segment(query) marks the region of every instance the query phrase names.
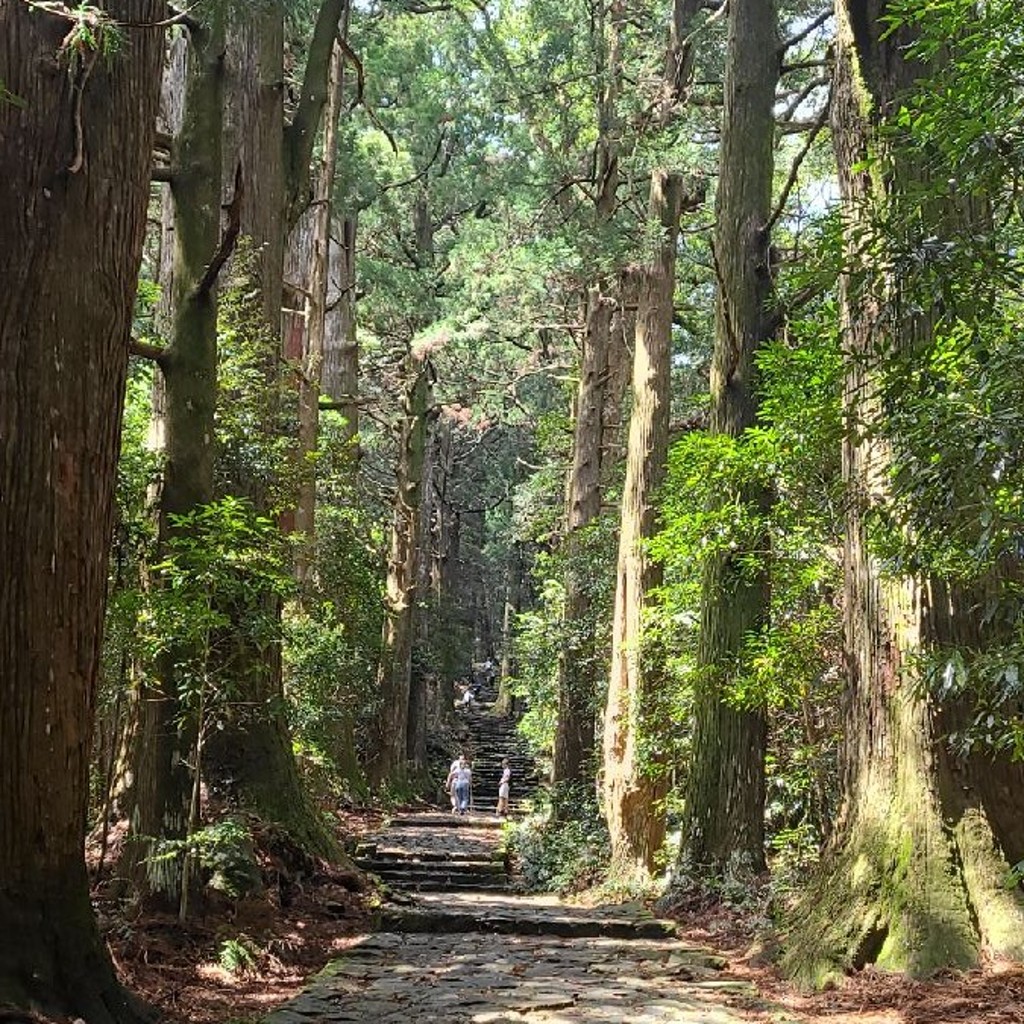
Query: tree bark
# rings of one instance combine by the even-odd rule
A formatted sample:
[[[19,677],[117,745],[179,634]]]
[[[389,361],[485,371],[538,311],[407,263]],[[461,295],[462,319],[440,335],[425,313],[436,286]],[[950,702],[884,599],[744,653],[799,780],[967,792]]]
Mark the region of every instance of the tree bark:
[[[119,986],[93,916],[83,855],[91,732],[103,621],[121,414],[138,267],[141,257],[164,40],[154,28],[128,27],[117,57],[108,61],[97,54],[57,55],[69,27],[63,19],[20,3],[0,3],[0,80],[13,98],[0,101],[0,224],[0,511],[0,916],[0,1003],[24,1010],[81,1017],[93,1024],[129,1024],[146,1016]],[[154,0],[117,0],[105,6],[112,19],[135,24],[160,21],[165,7]]]
[[[429,413],[431,409],[432,369],[425,354],[411,352],[408,357],[399,446],[395,508],[391,534],[386,593],[386,614],[378,679],[379,708],[374,725],[374,751],[369,770],[370,779],[377,788],[386,783],[401,787],[405,783],[410,685],[416,597],[416,568],[418,555],[424,460]]]
[[[331,244],[332,201],[337,151],[337,131],[341,105],[343,82],[342,74],[343,60],[340,47],[336,42],[331,63],[323,138],[323,150],[314,196],[312,247],[312,269],[305,308],[306,342],[300,377],[298,402],[300,479],[294,529],[303,537],[296,552],[295,571],[300,588],[308,583],[315,555],[316,474],[315,462],[319,433],[319,406],[326,345],[327,309]]]
[[[601,510],[601,463],[602,415],[613,304],[594,286],[587,295],[583,353],[574,421],[573,460],[567,485],[565,554],[567,561],[565,603],[562,626],[563,639],[558,666],[558,708],[552,781],[558,786],[580,784],[593,776],[598,666],[598,649],[593,611],[593,566],[588,563],[587,527],[596,522]],[[578,802],[569,796],[569,807]]]
[[[351,483],[355,485],[359,461],[358,439],[360,420],[358,398],[359,394],[360,354],[357,331],[356,304],[356,242],[358,219],[356,213],[346,215],[340,222],[341,230],[340,244],[332,251],[332,266],[336,265],[337,291],[331,312],[332,327],[325,342],[323,388],[326,394],[339,403],[339,410],[344,420],[342,439],[348,444],[351,463]]]
[[[893,298],[898,285],[864,243],[873,229],[869,211],[894,199],[922,173],[907,156],[883,146],[878,130],[897,111],[900,92],[910,87],[920,71],[903,58],[909,40],[906,28],[890,31],[877,0],[841,0],[837,5],[837,61],[833,103],[833,134],[847,221],[848,271],[841,280],[842,326],[847,363],[844,402],[847,426],[842,469],[848,489],[845,550],[845,624],[848,667],[842,771],[843,802],[837,827],[817,880],[799,906],[787,941],[784,968],[805,985],[823,985],[846,970],[870,964],[920,977],[947,967],[966,968],[977,962],[980,953],[1024,959],[1024,905],[1019,888],[1005,889],[1006,865],[1024,857],[1019,795],[1024,784],[1024,766],[995,759],[957,759],[949,750],[944,734],[966,710],[926,699],[914,655],[930,642],[963,640],[975,627],[969,620],[977,612],[935,582],[887,576],[868,539],[871,510],[886,500],[891,451],[877,427],[885,422],[877,385],[878,356],[918,342],[930,328],[928,312],[901,310]]]
[[[289,219],[294,150],[286,138],[283,101],[283,10],[274,3],[253,13],[238,11],[229,34],[228,57],[232,72],[225,168],[240,167],[245,186],[245,200],[241,209],[241,231],[259,255],[258,307],[252,318],[264,347],[263,364],[267,390],[272,396],[263,426],[268,436],[279,430],[281,320],[285,239]],[[257,643],[239,630],[228,668],[234,676],[242,699],[210,744],[210,766],[248,808],[267,820],[279,822],[304,849],[334,861],[341,856],[335,838],[316,812],[300,778],[283,709],[281,651],[278,643]],[[270,510],[273,490],[280,484],[274,475],[252,474],[250,466],[239,463],[241,474],[225,482],[233,493],[246,495],[264,515]],[[307,77],[316,80],[309,88],[325,94],[330,48],[307,63]],[[327,39],[333,44],[342,2],[325,0],[318,17],[335,10]],[[280,599],[264,594],[268,614],[280,615]],[[315,106],[299,105],[308,115],[314,108],[318,119],[324,103],[318,97]],[[245,614],[244,608],[226,608],[227,614],[237,621]],[[302,171],[308,181],[308,159]]]
[[[611,835],[613,870],[624,875],[648,875],[664,839],[664,817],[658,805],[665,792],[665,775],[658,773],[656,748],[647,746],[660,728],[656,708],[663,681],[662,666],[644,656],[643,616],[661,571],[646,555],[646,543],[657,527],[653,497],[664,476],[668,449],[670,356],[676,246],[684,186],[680,177],[657,169],[652,175],[649,218],[660,230],[660,237],[652,262],[645,269],[640,292],[633,374],[633,403],[622,505],[609,689],[604,719],[604,810]]]
[[[769,306],[772,289],[769,228],[775,127],[773,108],[780,67],[774,0],[749,0],[729,7],[725,96],[713,249],[718,287],[709,433],[738,438],[756,423],[755,355],[772,334]],[[681,862],[702,876],[747,879],[765,869],[764,828],[766,717],[762,708],[735,708],[724,700],[731,682],[744,673],[743,652],[748,636],[764,628],[769,613],[768,538],[764,534],[748,548],[712,557],[703,581],[701,626],[695,678],[692,752],[687,779]],[[765,488],[748,486],[722,496],[723,505],[740,504],[764,515],[771,503]]]
[[[221,235],[221,186],[224,24],[221,13],[214,11],[189,32],[180,125],[174,138],[172,160],[173,246],[169,297],[171,338],[160,365],[163,379],[162,424],[164,467],[160,496],[159,543],[162,552],[178,530],[171,518],[194,511],[213,499],[214,417],[217,395],[217,288],[199,286],[219,247]],[[133,755],[134,775],[130,816],[132,841],[126,849],[126,869],[143,895],[175,903],[180,895],[180,861],[176,858],[150,858],[154,839],[180,839],[187,835],[192,776],[188,767],[195,734],[194,715],[180,703],[182,665],[191,655],[177,647],[159,660],[156,679],[144,681],[141,691],[139,723]]]
[[[596,567],[588,562],[588,527],[596,523],[601,512],[604,398],[607,385],[613,304],[598,281],[584,296],[584,323],[580,377],[575,406],[572,462],[566,485],[565,539],[565,600],[562,618],[562,642],[558,664],[558,703],[552,775],[556,814],[569,813],[580,804],[576,796],[566,792],[559,797],[559,787],[574,787],[593,777],[598,681],[605,653],[599,643],[594,596]],[[594,6],[595,79],[600,83],[597,94],[597,137],[594,166],[594,223],[597,231],[608,227],[617,210],[622,126],[618,106],[622,88],[622,27],[626,9],[620,1]]]

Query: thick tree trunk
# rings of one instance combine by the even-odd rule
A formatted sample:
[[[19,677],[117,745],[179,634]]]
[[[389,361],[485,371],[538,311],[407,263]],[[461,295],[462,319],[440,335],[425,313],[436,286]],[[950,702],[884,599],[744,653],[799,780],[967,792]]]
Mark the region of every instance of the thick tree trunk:
[[[755,354],[770,339],[769,304],[772,287],[769,252],[769,230],[775,125],[773,107],[780,65],[774,0],[750,0],[730,7],[714,255],[718,285],[715,349],[711,378],[712,407],[708,432],[738,438],[756,423]],[[743,653],[748,636],[764,627],[769,611],[767,536],[751,548],[712,558],[703,582],[701,627],[694,686],[694,714],[692,752],[687,780],[681,861],[702,877],[748,878],[764,869],[764,826],[766,718],[762,709],[737,709],[724,701],[731,681],[744,672]],[[722,495],[721,501],[766,511],[771,497],[761,488]]]
[[[404,413],[400,431],[395,509],[392,527],[386,593],[387,608],[378,678],[378,697],[380,704],[374,727],[374,749],[369,771],[372,783],[378,787],[386,783],[401,786],[405,783],[410,685],[416,597],[416,568],[418,553],[425,447],[431,403],[431,384],[432,368],[424,355],[411,353],[407,358],[407,382],[403,399]]]
[[[925,313],[894,316],[893,281],[864,255],[868,210],[891,199],[917,173],[903,156],[882,150],[875,129],[896,110],[898,93],[911,85],[918,70],[905,63],[906,30],[889,33],[879,3],[842,0],[837,5],[838,34],[833,128],[842,192],[848,213],[848,250],[851,269],[841,282],[844,345],[848,358],[844,403],[848,424],[843,466],[848,489],[845,564],[846,637],[849,672],[842,767],[843,803],[841,815],[818,879],[798,908],[786,947],[785,969],[805,984],[820,985],[847,970],[871,963],[917,976],[976,963],[982,949],[991,955],[1024,959],[1024,905],[1019,888],[1005,889],[1006,865],[1024,856],[1019,795],[1024,787],[1024,767],[990,758],[959,760],[948,749],[945,730],[958,724],[966,709],[927,700],[913,657],[928,642],[978,642],[973,608],[940,586],[886,576],[867,538],[871,509],[884,501],[891,455],[879,431],[864,428],[883,422],[874,369],[879,355],[915,341],[929,328]]]
[[[664,476],[668,445],[670,356],[676,244],[683,194],[682,180],[677,176],[656,170],[651,177],[650,221],[662,229],[656,257],[645,270],[640,293],[633,375],[633,404],[622,507],[609,688],[604,720],[604,810],[610,831],[614,869],[625,875],[650,873],[664,838],[664,817],[658,805],[665,792],[665,779],[645,758],[642,742],[663,724],[654,720],[663,677],[661,664],[645,658],[643,617],[660,572],[647,556],[646,543],[657,528],[653,497]]]
[[[59,55],[68,22],[22,3],[0,3],[0,80],[10,97],[0,102],[0,224],[0,566],[0,945],[0,1005],[84,1018],[92,1024],[125,1024],[145,1018],[118,984],[93,916],[83,856],[91,730],[104,610],[115,479],[128,345],[144,230],[163,49],[161,31],[131,26],[114,59],[97,54]],[[166,8],[153,0],[117,0],[105,6],[112,19],[135,24],[160,21]]]

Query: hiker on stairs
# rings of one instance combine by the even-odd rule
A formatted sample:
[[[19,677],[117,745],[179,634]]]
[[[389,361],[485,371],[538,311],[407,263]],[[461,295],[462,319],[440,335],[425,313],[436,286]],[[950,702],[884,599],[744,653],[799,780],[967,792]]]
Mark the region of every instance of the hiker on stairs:
[[[496,810],[496,815],[502,817],[507,817],[509,810],[509,799],[510,791],[511,769],[509,760],[506,757],[502,762],[502,773],[498,790],[498,798]]]
[[[464,757],[460,757],[450,772],[447,782],[454,794],[455,804],[459,814],[463,815],[467,813],[470,805],[470,799],[472,772],[469,765]]]

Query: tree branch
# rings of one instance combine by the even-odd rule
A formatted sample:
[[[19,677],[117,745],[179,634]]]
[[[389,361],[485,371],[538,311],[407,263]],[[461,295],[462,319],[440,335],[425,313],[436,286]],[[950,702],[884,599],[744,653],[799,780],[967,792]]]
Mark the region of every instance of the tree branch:
[[[378,194],[381,195],[393,189],[405,187],[414,183],[426,176],[440,155],[446,135],[446,131],[443,127],[433,153],[423,168],[410,177],[401,181],[384,185],[379,190]]]
[[[779,199],[765,227],[766,234],[770,232],[782,214],[791,192],[796,183],[801,165],[809,152],[816,138],[827,121],[831,98],[824,104],[809,132],[801,149],[796,156],[791,166],[789,174],[780,194]]]
[[[823,11],[806,26],[781,43],[778,50],[780,57],[788,50],[797,45],[816,30],[828,21],[833,15],[833,9],[830,7]]]
[[[363,63],[358,56],[351,48],[345,38],[339,34],[337,40],[338,45],[346,59],[355,68],[357,81],[356,86],[356,94],[351,103],[349,109],[353,109],[357,105],[362,102],[365,89],[365,71]]]
[[[159,366],[163,367],[167,356],[167,349],[161,346],[154,345],[144,342],[132,337],[130,338],[128,348],[129,354],[155,362]]]
[[[290,124],[285,127],[284,138],[287,219],[290,226],[296,221],[303,207],[300,196],[304,183],[308,183],[309,168],[321,115],[327,99],[330,60],[340,21],[350,0],[322,0],[308,51],[307,62],[298,106]]]
[[[241,203],[244,192],[241,160],[236,166],[234,182],[234,194],[226,210],[228,220],[217,251],[205,270],[193,293],[193,298],[199,298],[209,293],[216,281],[220,271],[233,251],[240,230],[241,218]]]
[[[831,61],[827,58],[821,58],[795,62],[791,64],[784,64],[781,69],[781,74],[785,75],[796,71],[813,69],[831,66]]]

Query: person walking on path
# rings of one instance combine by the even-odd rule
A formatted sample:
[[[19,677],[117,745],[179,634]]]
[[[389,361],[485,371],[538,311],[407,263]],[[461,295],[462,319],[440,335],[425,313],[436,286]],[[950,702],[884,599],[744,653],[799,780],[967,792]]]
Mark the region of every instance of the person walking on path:
[[[470,800],[472,772],[464,757],[460,757],[450,772],[448,782],[451,787],[457,810],[460,815],[464,815],[469,808]]]
[[[454,775],[459,767],[460,761],[464,760],[464,754],[460,753],[451,763],[448,775],[445,782],[444,787],[445,791],[450,794],[451,810],[452,813],[457,813],[458,807],[458,803],[454,786]]]
[[[509,760],[506,757],[502,762],[502,773],[498,789],[498,798],[496,810],[496,815],[503,817],[507,817],[509,812],[509,803],[511,772]]]

